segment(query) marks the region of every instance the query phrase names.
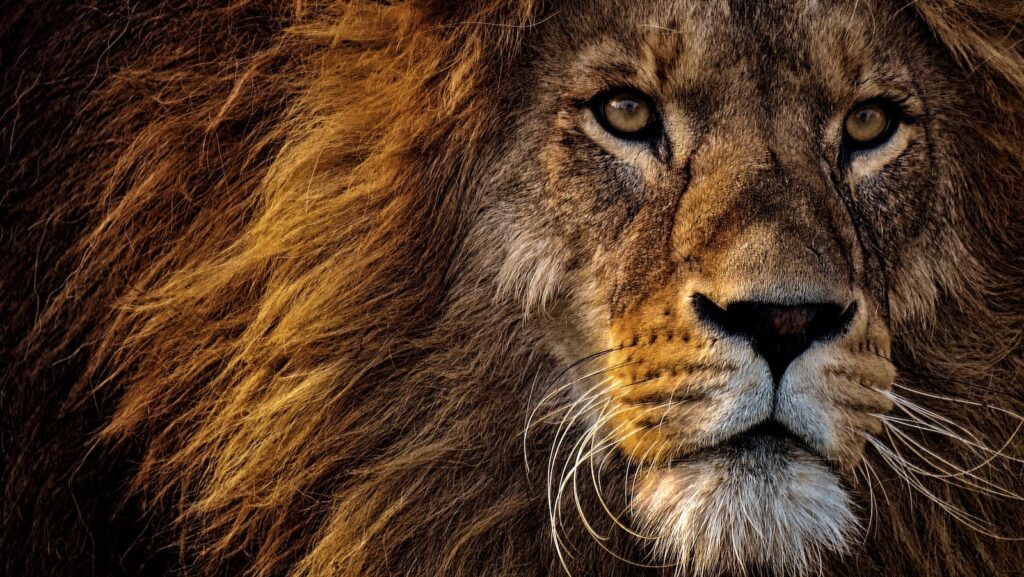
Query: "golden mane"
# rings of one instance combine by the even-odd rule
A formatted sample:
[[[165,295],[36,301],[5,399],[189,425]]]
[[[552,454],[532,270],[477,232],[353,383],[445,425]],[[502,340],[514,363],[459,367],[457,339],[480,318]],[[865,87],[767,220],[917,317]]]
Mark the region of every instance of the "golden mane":
[[[540,488],[522,470],[521,416],[525,391],[543,365],[519,319],[484,295],[453,284],[472,200],[467,193],[504,120],[498,91],[543,6],[530,0],[394,3],[353,0],[339,3],[273,5],[237,1],[221,8],[158,9],[113,15],[83,16],[72,39],[56,34],[34,2],[0,20],[4,40],[44,48],[4,66],[9,79],[45,65],[37,95],[20,83],[5,83],[2,100],[28,121],[4,115],[0,132],[17,162],[5,160],[0,176],[11,185],[0,207],[11,211],[2,312],[13,321],[3,337],[2,387],[5,509],[0,551],[38,551],[66,528],[69,551],[92,540],[67,494],[80,470],[101,470],[100,479],[131,479],[123,509],[91,511],[96,517],[141,514],[153,527],[144,534],[155,548],[133,554],[179,556],[196,565],[172,566],[202,574],[383,576],[412,565],[425,575],[556,574]],[[944,301],[974,323],[907,336],[903,357],[942,360],[907,376],[922,383],[946,375],[932,390],[1024,412],[1024,402],[981,387],[993,378],[1020,383],[1024,295],[1024,137],[1024,4],[1011,0],[920,0],[912,6],[978,81],[979,130],[1000,156],[984,160],[984,181],[975,183],[970,248],[984,274],[951,274]],[[982,576],[1004,567],[1017,551],[957,525],[925,504],[914,512],[880,516],[876,548],[861,552],[862,566],[891,565],[893,574]],[[1000,528],[1024,507],[970,495],[948,495]],[[1002,414],[983,410],[974,423],[1010,435],[1013,423]],[[9,574],[34,574],[16,560],[0,562]],[[912,498],[891,494],[893,511]],[[919,542],[927,524],[933,543]],[[46,466],[71,472],[49,477]],[[128,39],[117,34],[132,21]]]

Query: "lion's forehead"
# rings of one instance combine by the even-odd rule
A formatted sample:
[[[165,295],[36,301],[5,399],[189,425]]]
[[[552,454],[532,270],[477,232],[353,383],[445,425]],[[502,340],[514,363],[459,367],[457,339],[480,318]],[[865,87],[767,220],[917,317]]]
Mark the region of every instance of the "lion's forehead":
[[[821,263],[798,273],[813,282],[819,273],[877,290],[874,296],[881,299],[883,256],[864,264],[864,238],[875,253],[892,252],[919,233],[933,195],[927,193],[944,175],[932,169],[932,136],[919,124],[898,136],[889,156],[873,155],[849,172],[867,184],[849,186],[866,208],[855,218],[848,216],[850,200],[838,201],[844,175],[837,173],[843,117],[854,105],[882,96],[899,101],[910,113],[924,118],[926,100],[940,101],[922,71],[935,70],[933,48],[919,21],[880,1],[848,2],[781,1],[749,2],[644,0],[640,2],[566,5],[539,26],[539,65],[535,66],[539,90],[529,93],[528,114],[540,119],[514,146],[527,147],[539,141],[539,176],[551,216],[546,227],[566,238],[582,238],[569,244],[603,257],[590,259],[609,292],[612,309],[632,293],[639,299],[650,293],[644,279],[660,284],[669,270],[696,269],[713,262],[733,277],[740,271],[722,250],[734,249],[744,235],[756,247],[758,237],[772,236],[817,254]],[[640,153],[599,150],[568,106],[552,121],[541,101],[556,107],[568,102],[581,106],[596,94],[626,86],[652,96],[663,122],[667,154],[663,167]],[[749,265],[758,268],[793,260],[792,253],[777,252]],[[883,178],[869,178],[885,164],[892,164]]]
[[[851,92],[881,81],[911,89],[914,81],[907,69],[909,20],[880,15],[872,2],[710,2],[648,1],[628,4],[615,10],[588,10],[563,14],[565,29],[559,30],[560,38],[572,38],[548,54],[568,65],[563,73],[573,79],[573,90],[585,91],[612,81],[623,81],[659,91],[668,98],[693,105],[702,116],[728,116],[747,111],[761,118],[773,117],[780,106],[810,109],[823,103],[840,101]]]

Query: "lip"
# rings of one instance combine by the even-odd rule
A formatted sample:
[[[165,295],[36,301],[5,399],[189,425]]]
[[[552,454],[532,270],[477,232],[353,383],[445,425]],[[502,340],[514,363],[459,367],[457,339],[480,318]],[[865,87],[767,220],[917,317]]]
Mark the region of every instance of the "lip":
[[[668,465],[691,461],[700,455],[715,452],[741,453],[757,449],[770,448],[780,452],[789,449],[798,449],[818,459],[824,463],[829,464],[831,460],[779,421],[773,418],[768,418],[713,445],[680,455],[673,459]]]
[[[811,447],[782,423],[774,419],[769,418],[727,439],[718,445],[741,449],[755,444],[772,443],[788,443],[793,444],[820,458],[824,458]]]

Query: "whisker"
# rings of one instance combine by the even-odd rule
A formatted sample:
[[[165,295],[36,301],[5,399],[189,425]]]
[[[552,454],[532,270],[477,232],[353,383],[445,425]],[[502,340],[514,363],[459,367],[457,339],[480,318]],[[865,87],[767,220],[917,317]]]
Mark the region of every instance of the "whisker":
[[[985,445],[973,442],[947,429],[911,418],[910,419],[898,417],[891,415],[871,414],[884,422],[890,422],[926,432],[930,432],[950,438],[970,447],[980,450],[991,455],[981,466],[990,462],[997,458],[1001,458],[1011,461],[1024,464],[1024,460],[1005,453],[1005,449],[1010,445],[1019,432],[1024,426],[1024,422],[1019,424],[998,450]]]
[[[981,522],[965,511],[939,498],[930,491],[915,477],[905,467],[906,463],[903,457],[892,451],[875,438],[869,435],[869,441],[875,448],[884,461],[904,480],[909,488],[916,491],[927,498],[955,518],[959,520],[969,527],[976,530]],[[981,531],[986,530],[981,527]]]
[[[979,384],[975,382],[970,382],[948,379],[944,383],[958,385],[970,389],[987,393],[996,396],[1002,397],[1014,401],[1022,401],[1021,397],[1015,396],[1009,392],[996,389]],[[915,371],[906,367],[900,367],[899,372],[905,375],[914,377],[921,381],[929,381],[943,383],[944,381],[935,375],[927,374],[919,371]],[[913,391],[927,396],[930,394],[917,391],[905,385],[899,385],[904,389]],[[879,355],[882,358],[887,358]]]
[[[548,475],[548,490],[549,512],[552,518],[553,529],[557,534],[557,518],[556,511],[560,511],[559,506],[561,496],[560,492],[552,499],[552,482],[555,478],[554,473],[554,468],[561,450],[562,444],[572,428],[572,424],[583,414],[600,402],[600,393],[596,392],[592,394],[585,394],[578,399],[570,406],[558,428],[556,435],[553,449],[549,458]],[[595,391],[608,381],[606,380],[591,387],[590,391]],[[568,462],[560,474],[559,479],[565,478]]]
[[[545,405],[547,401],[559,393],[579,382],[594,375],[614,369],[612,367],[606,367],[574,380],[565,383],[553,389],[538,402],[534,410],[534,414],[538,408]],[[588,356],[571,364],[562,370],[554,377],[546,380],[549,382],[558,382],[569,372],[581,366],[585,362],[592,360],[619,349],[608,349]],[[531,390],[528,400],[528,407],[532,402],[534,385]]]
[[[603,497],[603,489],[598,474],[599,468],[595,471],[593,456],[600,450],[609,445],[614,446],[621,441],[615,438],[619,431],[625,427],[625,424],[621,424],[608,433],[606,441],[601,447],[593,447],[593,440],[597,438],[591,439],[592,445],[592,449],[589,460],[592,483],[596,493],[597,499],[607,515],[619,528],[634,537],[646,540],[658,539],[658,536],[654,536],[644,535],[635,531],[623,523],[610,509]],[[602,458],[602,466],[606,460]]]
[[[873,525],[876,506],[874,491],[871,482],[870,474],[864,466],[864,484],[867,486],[869,495],[869,516],[861,544],[862,548],[867,542],[868,536]],[[867,464],[867,460],[862,460],[854,470],[855,479],[860,483],[860,477],[856,474],[860,468]]]
[[[611,517],[618,527],[637,537],[646,537],[635,532],[620,522],[617,517],[613,515],[604,500],[594,473],[593,462],[593,457],[595,453],[629,438],[635,432],[618,439],[611,435],[607,435],[605,439],[598,445],[594,445],[599,427],[593,427],[589,440],[592,447],[585,457],[579,459],[577,466],[572,470],[574,489],[578,505],[578,493],[576,489],[578,466],[584,461],[589,462],[594,486],[597,491],[597,496],[607,514]],[[652,564],[642,563],[623,557],[601,542],[605,539],[596,540],[597,545],[613,557],[632,566],[643,568],[663,569],[674,566],[676,564]],[[603,419],[606,423],[623,411],[619,410]],[[620,429],[624,426],[619,425],[612,433]],[[578,507],[578,512],[582,517],[583,513]],[[587,523],[585,515],[582,520]],[[591,534],[596,536],[596,532]]]
[[[980,444],[981,441],[974,432],[947,417],[919,405],[891,391],[887,392],[878,391],[888,396],[900,410],[913,419],[926,418],[930,423],[940,427],[944,425],[952,428],[946,430],[957,429],[973,439],[976,442]]]
[[[642,564],[625,558],[610,549],[602,542],[608,539],[599,534],[590,523],[580,505],[577,480],[579,468],[585,463],[592,463],[594,450],[583,452],[588,443],[593,444],[597,434],[605,424],[619,413],[606,414],[603,409],[600,417],[575,446],[574,452],[576,456],[573,466],[565,470],[559,482],[559,487],[554,501],[552,522],[560,525],[561,503],[562,497],[569,483],[573,483],[573,491],[577,513],[589,534],[595,538],[595,542],[604,550],[621,561],[635,566],[649,568],[664,568],[671,565],[652,565]],[[597,450],[601,450],[631,436],[627,435],[620,440],[608,438],[595,446]]]
[[[875,437],[869,434],[863,435],[875,449],[877,453],[907,484],[911,488],[928,499],[952,517],[974,531],[998,540],[1009,541],[1019,541],[1024,540],[1022,537],[1011,537],[1000,535],[992,531],[990,524],[958,506],[943,500],[925,486],[923,482],[915,476],[908,467],[909,462],[897,452],[891,449]]]
[[[608,539],[593,530],[582,509],[580,503],[577,479],[577,473],[580,466],[592,456],[593,446],[593,440],[597,435],[599,431],[615,414],[607,415],[605,411],[610,402],[608,401],[595,422],[580,439],[575,446],[576,460],[568,475],[572,479],[573,491],[577,512],[587,530],[600,542]],[[584,451],[589,443],[592,447],[584,457]]]
[[[938,470],[940,474],[931,473],[908,462],[905,464],[917,473],[955,485],[958,485],[951,480],[958,479],[964,483],[960,486],[971,489],[975,489],[984,494],[1018,500],[1024,500],[1024,498],[988,480],[972,473],[978,468],[966,470],[948,461],[941,456],[925,447],[896,428],[891,426],[890,430],[912,451]],[[939,467],[927,459],[930,457],[938,460],[956,472],[951,473]],[[988,489],[966,480],[967,477],[993,488]]]
[[[1024,417],[1012,411],[1005,408],[978,401],[973,401],[965,399],[936,394],[922,391],[909,387],[898,382],[894,382],[893,386],[925,397],[959,403],[974,406],[987,408],[1007,415],[1019,420],[1024,421]],[[975,387],[994,392],[999,392],[982,387],[980,385]]]
[[[547,494],[549,506],[550,526],[557,556],[564,570],[571,575],[565,556],[573,557],[571,551],[563,551],[563,544],[558,532],[559,520],[559,505],[561,497],[561,490],[558,491],[557,496],[553,494],[554,469],[564,441],[576,420],[583,414],[598,403],[601,395],[596,394],[580,397],[569,406],[555,434],[555,440],[549,460],[548,471]],[[599,388],[611,380],[607,379],[591,387],[592,391]],[[564,478],[565,472],[564,467],[559,479]]]
[[[571,381],[557,387],[546,395],[527,416],[522,434],[523,440],[523,454],[525,467],[528,474],[530,470],[528,448],[528,440],[530,427],[538,410],[556,395],[587,379],[628,365],[633,363],[623,363],[623,364],[602,368]],[[546,421],[551,416],[567,409],[568,407],[556,409],[545,415],[542,421]],[[595,388],[592,386],[590,392]],[[590,356],[596,358],[594,354]],[[565,374],[564,370],[561,374]],[[604,383],[610,382],[606,380]]]
[[[866,459],[862,461],[866,467],[867,471],[874,477],[878,484],[878,486],[882,493],[887,505],[891,507],[891,502],[885,490],[885,485],[870,461]]]

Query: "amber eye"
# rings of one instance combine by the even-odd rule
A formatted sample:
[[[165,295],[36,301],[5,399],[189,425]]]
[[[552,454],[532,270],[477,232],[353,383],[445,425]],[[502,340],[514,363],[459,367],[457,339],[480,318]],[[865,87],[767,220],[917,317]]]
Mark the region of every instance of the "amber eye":
[[[893,109],[880,102],[869,102],[857,106],[848,113],[844,122],[844,128],[846,140],[857,148],[864,148],[876,146],[885,141],[892,133],[897,124],[894,117]]]
[[[592,102],[592,108],[604,128],[611,133],[619,138],[635,140],[644,139],[651,135],[655,117],[655,110],[649,98],[637,91],[624,89],[613,91],[599,96]]]

